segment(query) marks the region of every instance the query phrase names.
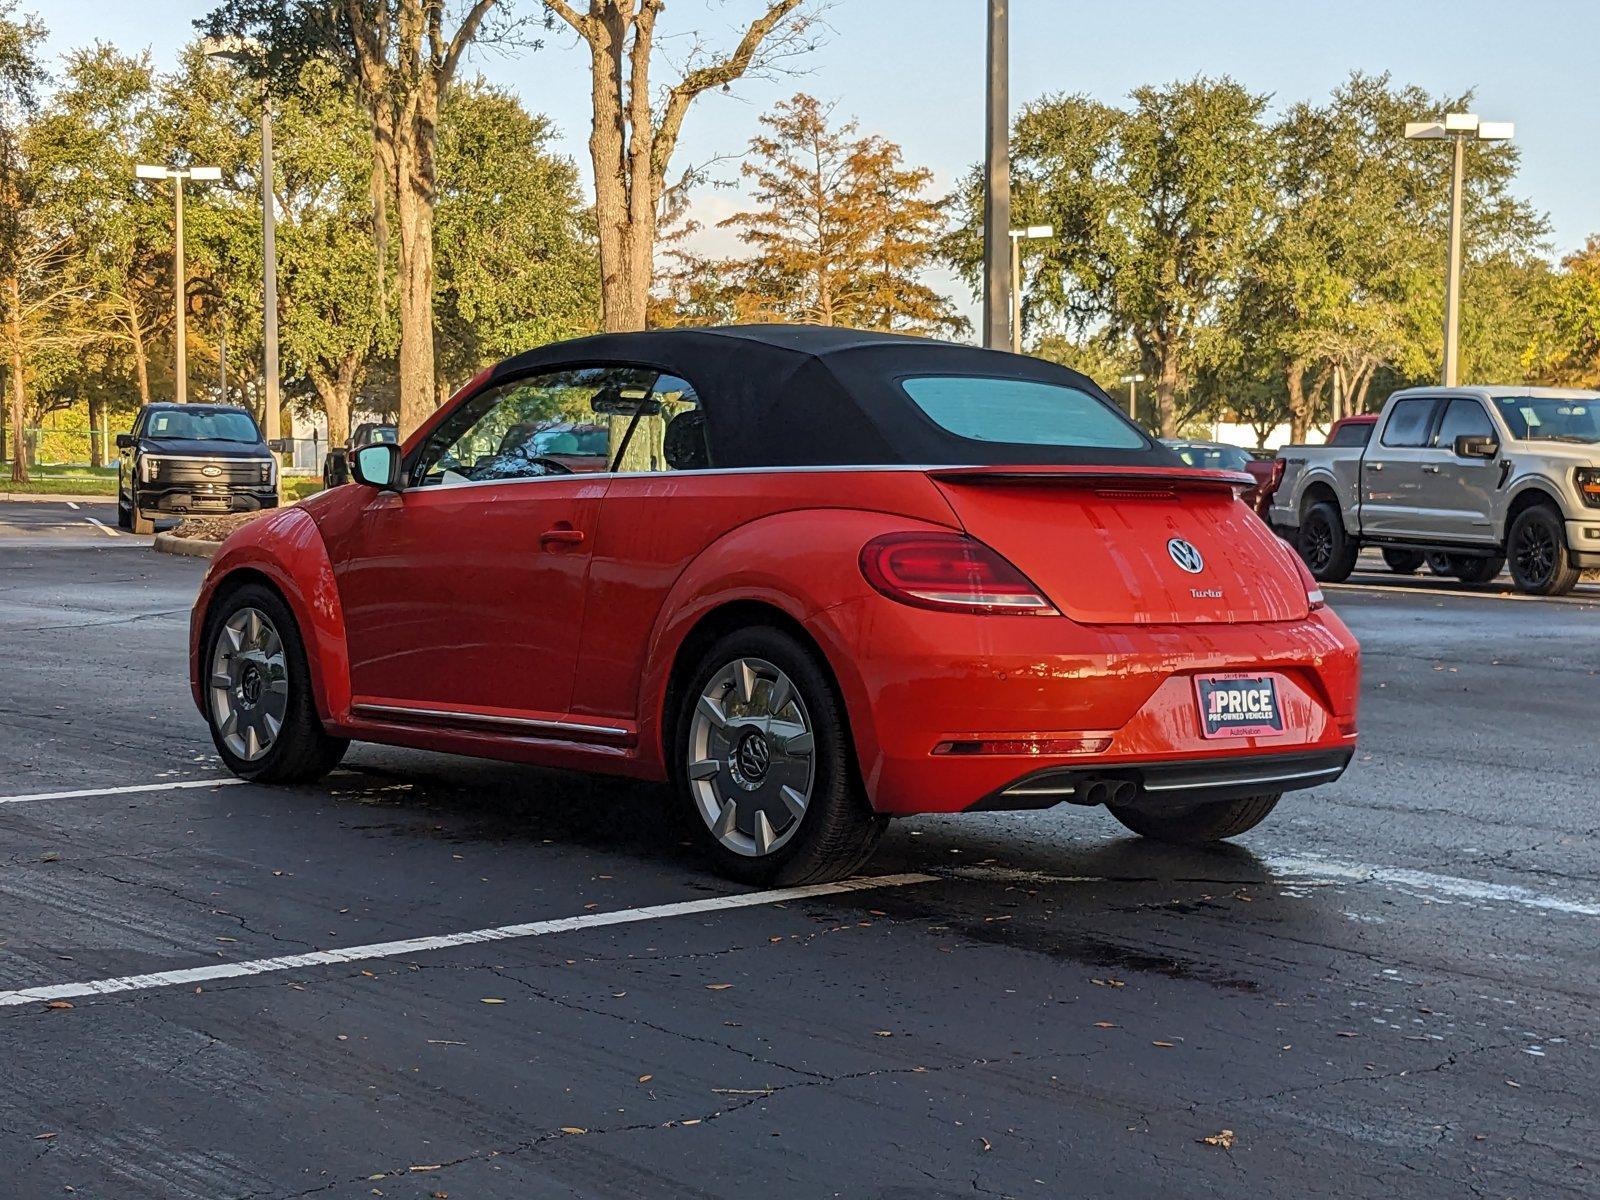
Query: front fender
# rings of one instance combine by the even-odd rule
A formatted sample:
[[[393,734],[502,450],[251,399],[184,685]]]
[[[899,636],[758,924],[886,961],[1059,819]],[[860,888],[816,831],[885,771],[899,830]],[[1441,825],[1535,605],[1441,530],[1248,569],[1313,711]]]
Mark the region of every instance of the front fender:
[[[1498,536],[1503,545],[1509,537],[1509,516],[1520,500],[1530,492],[1537,493],[1541,501],[1547,501],[1556,508],[1563,521],[1570,517],[1569,506],[1562,498],[1560,492],[1547,476],[1536,471],[1514,474],[1507,486],[1497,514]]]
[[[205,715],[203,646],[202,640],[208,609],[218,594],[247,576],[261,577],[283,596],[295,619],[305,648],[311,688],[322,721],[338,723],[346,719],[350,705],[350,675],[343,616],[333,569],[314,519],[299,507],[290,507],[241,527],[218,548],[190,616],[191,689],[198,708]]]
[[[880,512],[840,509],[791,511],[759,519],[734,529],[706,547],[680,575],[663,604],[649,642],[639,694],[639,754],[644,763],[666,774],[667,691],[678,652],[693,629],[718,609],[733,603],[754,601],[776,608],[804,628],[818,645],[841,690],[857,754],[867,780],[878,755],[879,740],[868,691],[857,668],[859,624],[845,616],[857,608],[849,602],[874,594],[859,569],[859,549],[872,538],[887,532],[948,529],[928,522]]]

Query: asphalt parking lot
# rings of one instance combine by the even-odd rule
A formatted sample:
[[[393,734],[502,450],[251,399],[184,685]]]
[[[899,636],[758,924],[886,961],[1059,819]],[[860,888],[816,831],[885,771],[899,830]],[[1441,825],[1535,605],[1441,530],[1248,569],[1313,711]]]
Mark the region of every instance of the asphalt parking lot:
[[[1339,784],[1288,797],[1266,824],[1229,847],[1201,853],[1140,843],[1099,810],[910,819],[893,827],[863,887],[800,895],[752,894],[702,871],[658,789],[364,745],[323,786],[277,790],[227,779],[186,690],[186,615],[205,563],[149,553],[146,540],[116,533],[110,507],[0,504],[0,1197],[365,1197],[1578,1196],[1600,1193],[1600,953],[1600,588],[1557,602],[1368,574],[1328,594],[1365,645],[1364,748]]]

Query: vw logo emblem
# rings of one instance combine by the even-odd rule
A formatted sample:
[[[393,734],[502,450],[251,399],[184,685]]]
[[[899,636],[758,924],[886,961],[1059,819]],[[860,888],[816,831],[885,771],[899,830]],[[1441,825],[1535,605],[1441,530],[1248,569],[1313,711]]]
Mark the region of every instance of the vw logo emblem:
[[[770,752],[765,738],[758,735],[745,738],[739,750],[739,764],[742,774],[752,782],[759,781],[765,774],[769,766]]]
[[[1181,538],[1173,538],[1167,544],[1168,552],[1174,563],[1185,572],[1198,575],[1204,568],[1204,560],[1202,554],[1193,544]]]

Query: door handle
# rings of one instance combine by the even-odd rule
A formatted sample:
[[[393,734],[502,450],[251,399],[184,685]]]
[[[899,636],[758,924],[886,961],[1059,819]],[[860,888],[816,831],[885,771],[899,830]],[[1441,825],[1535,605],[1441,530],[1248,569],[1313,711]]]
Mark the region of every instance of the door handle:
[[[1425,465],[1421,469],[1426,473],[1438,475],[1442,469],[1436,465]]]
[[[1382,471],[1384,464],[1380,462],[1369,462],[1364,465],[1366,470],[1373,471]]]
[[[586,540],[584,532],[564,524],[545,530],[540,539],[541,545],[548,549],[579,546]]]

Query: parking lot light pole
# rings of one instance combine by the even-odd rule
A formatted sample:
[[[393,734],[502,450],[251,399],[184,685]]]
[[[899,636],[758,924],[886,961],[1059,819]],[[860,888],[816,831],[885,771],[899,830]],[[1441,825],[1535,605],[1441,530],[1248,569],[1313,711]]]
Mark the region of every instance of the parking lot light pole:
[[[1054,236],[1053,226],[1046,224],[1009,229],[1010,249],[1011,330],[1011,348],[1013,353],[1022,354],[1022,302],[1023,280],[1021,266],[1020,243],[1024,240],[1044,240]]]
[[[1444,323],[1444,344],[1442,378],[1445,387],[1456,386],[1459,380],[1459,326],[1464,158],[1465,143],[1470,140],[1485,141],[1510,140],[1514,135],[1514,122],[1483,122],[1477,115],[1468,113],[1449,113],[1440,121],[1407,122],[1403,136],[1408,140],[1452,140],[1453,155]]]
[[[984,215],[983,346],[999,350],[1007,344],[1007,309],[1013,283],[1009,276],[1010,261],[1003,238],[1010,225],[1008,38],[1008,0],[988,0]]]
[[[1128,385],[1128,414],[1131,420],[1137,420],[1136,413],[1136,384],[1145,380],[1145,376],[1140,373],[1122,375],[1119,381]]]
[[[135,177],[141,179],[172,179],[174,188],[175,209],[174,266],[175,312],[176,319],[174,396],[177,403],[187,403],[186,323],[186,289],[184,252],[183,183],[186,178],[200,182],[217,182],[222,178],[220,167],[194,166],[182,169],[150,164],[136,164]]]

